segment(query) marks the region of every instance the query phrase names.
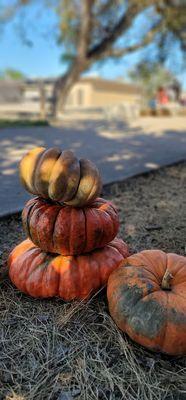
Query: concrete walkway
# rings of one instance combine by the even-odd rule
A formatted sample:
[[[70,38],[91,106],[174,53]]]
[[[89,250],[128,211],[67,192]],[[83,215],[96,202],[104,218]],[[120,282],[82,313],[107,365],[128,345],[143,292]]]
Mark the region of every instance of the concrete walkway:
[[[61,127],[44,127],[0,129],[0,216],[20,210],[29,196],[20,185],[18,175],[18,162],[24,153],[35,146],[58,146],[64,149],[68,148],[76,152],[79,157],[87,157],[94,161],[100,169],[104,183],[108,183],[126,178],[158,167],[176,162],[180,160],[186,159],[186,118],[182,117],[174,117],[170,118],[141,118],[130,124],[118,123],[108,123],[105,121],[65,121]]]

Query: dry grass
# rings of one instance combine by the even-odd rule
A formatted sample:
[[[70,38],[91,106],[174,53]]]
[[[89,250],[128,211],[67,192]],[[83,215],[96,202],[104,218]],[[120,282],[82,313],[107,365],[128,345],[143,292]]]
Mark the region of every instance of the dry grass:
[[[174,358],[158,354],[154,354],[133,343],[116,328],[108,313],[106,298],[104,290],[87,303],[78,303],[66,304],[58,298],[44,301],[29,298],[18,292],[6,278],[1,285],[0,304],[1,325],[0,360],[0,399],[13,400],[66,400],[77,399],[82,400],[97,399],[158,400],[162,399],[171,400],[184,400],[186,396],[186,361],[182,358]],[[121,234],[136,252],[144,248],[156,248],[160,247],[165,250],[185,254],[186,221],[186,163],[177,166],[166,168],[148,175],[132,179],[124,183],[111,185],[105,189],[106,197],[114,200],[120,210],[121,228]],[[23,236],[19,215],[0,221],[0,231],[2,258],[3,265],[9,251]]]

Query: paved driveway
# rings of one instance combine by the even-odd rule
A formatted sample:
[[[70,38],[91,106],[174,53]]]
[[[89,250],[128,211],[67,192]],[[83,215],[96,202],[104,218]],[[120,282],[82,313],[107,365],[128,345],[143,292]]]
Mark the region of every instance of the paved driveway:
[[[89,158],[95,162],[101,171],[104,183],[108,183],[126,178],[160,166],[172,163],[186,158],[186,118],[179,117],[171,118],[146,118],[140,119],[131,124],[117,123],[108,123],[104,121],[78,121],[65,122],[62,127],[13,128],[0,130],[0,215],[20,210],[29,196],[20,185],[18,175],[18,163],[22,155],[29,149],[35,146],[59,146],[63,149],[70,149],[76,152],[79,157],[85,157]]]

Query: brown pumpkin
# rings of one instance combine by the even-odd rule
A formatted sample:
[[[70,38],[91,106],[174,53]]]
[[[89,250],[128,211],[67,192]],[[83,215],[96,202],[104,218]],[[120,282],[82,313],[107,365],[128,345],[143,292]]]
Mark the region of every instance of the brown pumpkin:
[[[118,232],[119,224],[119,220],[117,211],[112,203],[100,198],[96,199],[91,205],[83,208],[76,208],[65,205],[55,204],[47,200],[40,198],[32,198],[26,205],[23,210],[22,215],[23,226],[27,234],[34,244],[47,252],[58,253],[64,255],[76,255],[92,251],[93,249],[103,247],[116,237]]]
[[[68,150],[62,151],[58,148],[51,148],[47,150],[43,147],[37,147],[28,152],[21,160],[19,169],[21,182],[27,191],[33,194],[56,201],[64,202],[70,205],[79,207],[91,203],[100,193],[102,185],[100,175],[98,169],[90,160],[82,159],[78,160],[75,156],[73,152]]]
[[[103,248],[81,256],[58,256],[43,252],[28,239],[14,248],[9,257],[8,263],[9,267],[9,275],[11,280],[19,290],[31,296],[44,298],[58,296],[67,301],[78,299],[86,299],[93,293],[106,284],[109,276],[112,271],[119,266],[123,259],[128,256],[128,246],[120,239],[116,239]]]
[[[186,257],[181,256],[174,254],[167,254],[159,250],[145,250],[140,253],[130,256],[121,267],[112,273],[108,282],[107,292],[110,314],[120,329],[127,333],[136,342],[152,350],[164,352],[173,355],[182,355],[186,354]]]

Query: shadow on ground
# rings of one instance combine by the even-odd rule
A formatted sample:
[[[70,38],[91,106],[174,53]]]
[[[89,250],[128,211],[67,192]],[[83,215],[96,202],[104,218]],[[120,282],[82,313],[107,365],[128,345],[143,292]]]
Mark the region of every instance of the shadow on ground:
[[[0,132],[0,215],[20,209],[23,205],[25,200],[29,197],[20,186],[18,176],[18,163],[23,154],[28,150],[36,146],[43,146],[47,147],[58,146],[64,149],[70,149],[76,152],[79,157],[87,157],[94,161],[100,169],[104,183],[108,183],[128,177],[157,167],[175,162],[185,158],[186,154],[186,131],[180,130],[179,131],[166,129],[162,132],[157,132],[156,129],[146,132],[139,126],[131,127],[128,123],[99,121],[90,120],[88,121],[82,121],[67,123],[62,127],[39,127],[3,129]]]

